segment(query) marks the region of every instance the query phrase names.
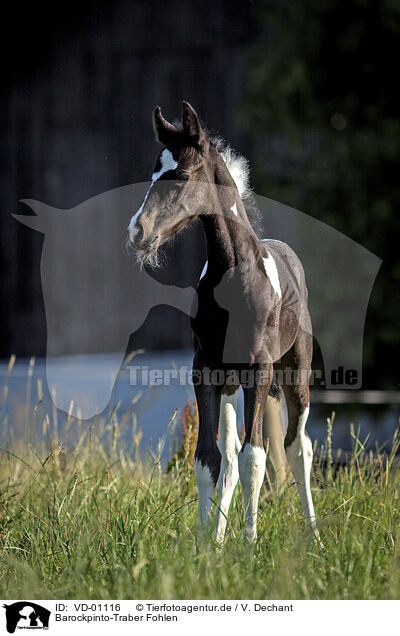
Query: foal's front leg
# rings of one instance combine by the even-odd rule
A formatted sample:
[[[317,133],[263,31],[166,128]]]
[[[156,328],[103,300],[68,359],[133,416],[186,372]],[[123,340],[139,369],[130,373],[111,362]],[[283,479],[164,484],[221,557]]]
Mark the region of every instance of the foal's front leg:
[[[216,519],[215,539],[218,543],[222,543],[225,533],[228,513],[234,491],[239,478],[238,456],[241,446],[237,431],[237,407],[239,388],[231,395],[222,394],[221,398],[219,420],[219,434],[218,447],[221,453],[221,464],[218,485],[218,501]]]
[[[246,541],[254,542],[256,538],[257,515],[259,496],[265,473],[266,465],[266,453],[263,446],[263,419],[264,409],[272,378],[272,365],[259,366],[258,370],[263,371],[264,376],[262,381],[251,387],[243,387],[244,397],[245,423],[245,438],[243,446],[239,454],[239,473],[243,491],[245,511],[245,519],[244,536]]]
[[[199,523],[199,529],[204,532],[208,531],[214,493],[220,470],[221,456],[220,452],[217,446],[218,420],[220,401],[220,396],[217,392],[215,387],[202,384],[195,385],[195,390],[199,414],[199,431],[194,463],[199,499],[198,517]]]

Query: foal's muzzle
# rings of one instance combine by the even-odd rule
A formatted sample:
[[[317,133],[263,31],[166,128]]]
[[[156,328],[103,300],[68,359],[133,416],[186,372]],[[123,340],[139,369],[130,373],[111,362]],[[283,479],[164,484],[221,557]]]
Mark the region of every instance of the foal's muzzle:
[[[152,252],[156,248],[158,239],[158,235],[151,239],[143,239],[143,230],[139,229],[132,237],[132,232],[128,231],[128,235],[129,241],[132,247],[137,250],[145,254]]]
[[[143,239],[143,228],[137,224],[133,227],[129,226],[127,232],[129,242],[133,247],[137,247],[141,242]]]

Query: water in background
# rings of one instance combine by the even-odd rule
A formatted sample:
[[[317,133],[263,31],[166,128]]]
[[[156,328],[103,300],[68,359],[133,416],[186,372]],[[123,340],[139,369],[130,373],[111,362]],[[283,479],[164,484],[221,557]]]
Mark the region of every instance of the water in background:
[[[125,369],[121,371],[113,390],[111,399],[106,409],[90,420],[78,420],[55,408],[52,402],[45,372],[45,359],[17,360],[9,372],[9,361],[0,363],[1,399],[1,424],[0,438],[2,447],[11,446],[21,440],[32,445],[43,441],[63,442],[65,446],[76,441],[82,433],[93,427],[103,427],[105,438],[113,427],[118,426],[118,433],[129,447],[132,442],[132,436],[140,432],[140,453],[146,453],[150,449],[157,453],[162,440],[162,458],[164,463],[178,446],[181,432],[180,415],[187,401],[194,404],[194,389],[187,381],[192,362],[192,352],[185,350],[137,354],[129,363],[129,367],[140,367],[140,370]],[[357,391],[353,391],[355,402],[346,404],[320,403],[311,397],[312,404],[307,429],[312,440],[322,444],[326,436],[326,419],[335,410],[333,434],[333,450],[351,451],[355,442],[351,432],[353,426],[361,441],[365,440],[368,448],[382,447],[389,449],[399,418],[399,404],[357,404]],[[113,355],[92,356],[81,356],[80,361],[83,376],[90,377],[92,383],[101,385],[109,371]],[[155,370],[160,371],[161,384],[151,386],[148,375]],[[240,431],[243,425],[243,399],[239,399],[238,426]],[[178,379],[169,372],[169,384],[165,384],[164,370],[179,370]]]

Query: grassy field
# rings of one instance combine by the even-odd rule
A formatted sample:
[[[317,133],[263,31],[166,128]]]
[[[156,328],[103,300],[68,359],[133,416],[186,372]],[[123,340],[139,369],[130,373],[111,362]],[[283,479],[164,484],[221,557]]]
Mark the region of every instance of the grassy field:
[[[50,450],[29,448],[24,442],[0,451],[0,547],[0,598],[160,599],[398,599],[400,595],[399,495],[400,472],[392,466],[394,451],[390,457],[364,452],[362,444],[356,440],[351,462],[333,474],[326,466],[327,448],[317,449],[313,478],[313,489],[319,526],[325,547],[323,552],[316,546],[308,546],[296,488],[289,481],[281,496],[273,496],[265,483],[261,496],[257,546],[243,545],[243,506],[240,486],[235,494],[225,544],[221,549],[211,543],[196,549],[197,492],[190,459],[193,443],[186,444],[174,468],[167,474],[154,454],[145,461],[134,461],[119,440],[115,418],[101,430],[94,427],[85,433],[71,450],[54,441]]]

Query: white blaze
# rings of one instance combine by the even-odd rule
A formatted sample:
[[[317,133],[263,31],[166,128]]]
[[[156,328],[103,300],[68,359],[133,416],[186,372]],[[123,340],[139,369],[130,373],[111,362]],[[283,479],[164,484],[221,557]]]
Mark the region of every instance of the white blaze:
[[[131,219],[128,229],[129,234],[131,239],[132,240],[138,231],[136,227],[136,223],[139,217],[143,210],[145,204],[149,195],[151,189],[154,183],[165,173],[169,171],[174,170],[178,166],[178,162],[174,160],[172,153],[168,149],[164,149],[162,152],[160,157],[161,167],[158,171],[153,173],[150,185],[146,193],[142,204],[136,213]]]
[[[178,162],[174,160],[172,153],[168,149],[164,149],[160,157],[161,167],[159,171],[153,173],[152,178],[152,182],[158,180],[164,173],[168,171],[175,170],[178,165]]]
[[[205,276],[207,269],[208,265],[208,261],[206,261],[206,262],[201,273],[200,277],[199,281],[200,280]]]

